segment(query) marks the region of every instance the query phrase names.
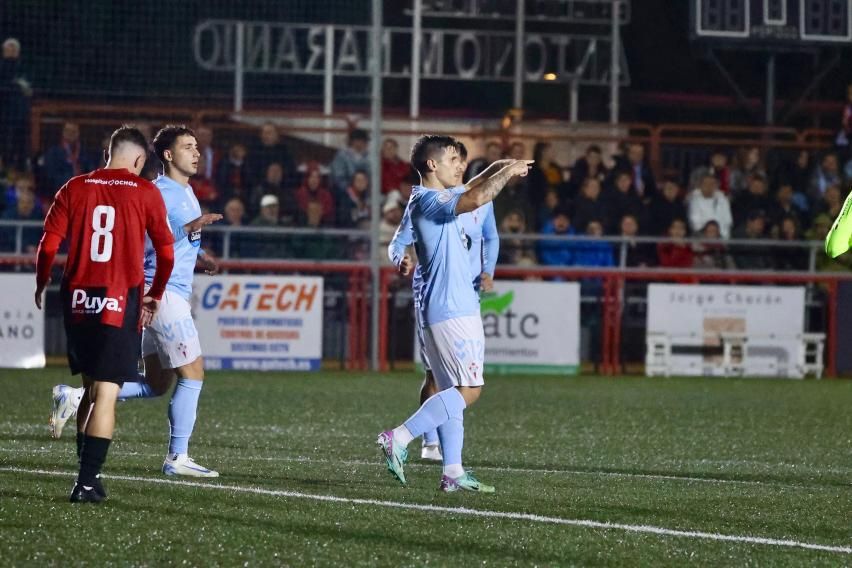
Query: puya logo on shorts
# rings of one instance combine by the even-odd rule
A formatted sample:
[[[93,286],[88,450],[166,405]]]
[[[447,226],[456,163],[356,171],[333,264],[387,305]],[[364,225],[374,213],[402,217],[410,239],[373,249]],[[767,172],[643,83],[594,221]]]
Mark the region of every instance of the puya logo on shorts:
[[[72,301],[71,303],[72,313],[99,314],[105,310],[116,312],[121,312],[123,311],[118,300],[123,300],[123,298],[115,299],[117,298],[89,296],[85,290],[79,289],[75,289],[72,294]]]

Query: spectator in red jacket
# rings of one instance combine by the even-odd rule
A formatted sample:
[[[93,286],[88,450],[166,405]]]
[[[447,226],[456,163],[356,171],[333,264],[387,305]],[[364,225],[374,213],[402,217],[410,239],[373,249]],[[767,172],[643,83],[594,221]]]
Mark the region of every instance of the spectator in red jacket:
[[[692,247],[684,240],[687,234],[687,228],[686,221],[681,218],[676,218],[672,222],[668,230],[668,236],[675,241],[657,244],[657,254],[659,266],[669,268],[691,268],[694,263],[694,253]]]
[[[399,148],[398,142],[392,138],[387,138],[382,145],[381,172],[381,188],[382,194],[387,194],[392,191],[398,189],[400,185],[410,173],[411,169],[410,164],[402,159],[398,154]]]
[[[296,198],[302,217],[309,226],[332,226],[335,221],[335,206],[334,197],[324,184],[318,164],[312,162],[307,165],[307,169],[304,175],[302,184],[296,192]]]

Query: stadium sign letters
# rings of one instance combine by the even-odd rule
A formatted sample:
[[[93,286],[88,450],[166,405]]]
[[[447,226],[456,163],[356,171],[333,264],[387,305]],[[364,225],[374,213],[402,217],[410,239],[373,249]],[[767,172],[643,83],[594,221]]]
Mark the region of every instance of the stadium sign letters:
[[[46,362],[44,344],[44,311],[36,309],[31,302],[23,303],[20,298],[32,298],[33,278],[31,274],[2,274],[0,278],[0,287],[5,292],[0,298],[0,368],[35,368],[44,367]]]
[[[246,73],[323,75],[327,56],[327,45],[331,45],[333,71],[336,76],[369,77],[368,48],[371,27],[282,23],[228,20],[203,20],[194,29],[193,50],[197,65],[209,71],[234,72],[235,66],[237,24],[244,24],[244,69]],[[423,29],[421,78],[487,81],[512,81],[514,77],[515,45],[514,33],[488,30]],[[609,71],[610,39],[605,35],[572,35],[526,32],[524,51],[526,63],[525,80],[529,82],[546,82],[545,75],[553,72],[560,81],[575,79],[586,85],[605,85]],[[382,36],[382,75],[388,78],[410,78],[410,63],[411,29],[386,26]],[[623,51],[621,69],[628,69]],[[629,78],[623,72],[621,81],[626,84]]]
[[[202,277],[198,276],[193,291],[193,309],[202,344],[205,349],[205,367],[213,369],[277,370],[316,370],[320,369],[322,350],[323,278],[309,277],[234,276]]]

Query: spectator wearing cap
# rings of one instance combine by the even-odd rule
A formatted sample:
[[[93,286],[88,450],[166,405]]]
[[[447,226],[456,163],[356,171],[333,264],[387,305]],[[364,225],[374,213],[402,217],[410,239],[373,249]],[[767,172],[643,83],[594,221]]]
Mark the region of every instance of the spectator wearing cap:
[[[256,206],[264,195],[274,195],[279,199],[280,213],[285,224],[294,224],[299,215],[299,208],[292,188],[287,183],[288,177],[282,165],[277,162],[270,162],[267,167],[262,181],[254,187],[249,198],[250,214],[257,212]],[[250,208],[253,204],[255,209]]]
[[[750,245],[739,245],[732,251],[736,267],[742,270],[769,270],[773,268],[773,258],[772,251],[765,246],[748,244]],[[740,240],[757,240],[766,238],[766,221],[765,212],[761,210],[751,210],[747,215],[744,222],[733,231],[733,238]]]
[[[253,257],[262,258],[285,258],[289,256],[294,256],[293,251],[298,248],[294,238],[288,238],[272,233],[263,233],[261,234],[252,234],[246,239],[250,244],[249,248]],[[280,203],[278,197],[270,194],[262,197],[260,201],[260,207],[258,215],[251,222],[249,226],[261,228],[275,228],[287,226],[281,221],[280,210]]]
[[[302,184],[296,192],[296,200],[301,213],[301,218],[304,225],[312,227],[334,226],[336,217],[335,200],[331,193],[325,185],[317,162],[312,162],[307,165]]]
[[[349,133],[347,146],[339,150],[330,164],[330,177],[333,191],[337,199],[346,193],[357,171],[364,172],[369,180],[370,166],[367,154],[369,142],[369,134],[363,129],[354,129]]]
[[[575,243],[564,241],[542,239],[537,243],[538,257],[541,264],[549,266],[571,266],[574,262],[574,249]],[[570,215],[566,209],[559,207],[553,210],[551,218],[542,226],[541,234],[546,236],[550,235],[563,237],[576,234],[571,224]]]
[[[399,146],[397,141],[393,138],[386,138],[382,145],[381,168],[381,190],[384,195],[398,189],[400,185],[409,175],[411,171],[411,166],[399,156]]]
[[[722,238],[729,239],[733,221],[729,199],[718,188],[718,180],[712,174],[705,174],[701,179],[699,187],[691,192],[688,202],[688,211],[690,226],[693,232],[700,231],[708,221],[715,220],[719,225]]]

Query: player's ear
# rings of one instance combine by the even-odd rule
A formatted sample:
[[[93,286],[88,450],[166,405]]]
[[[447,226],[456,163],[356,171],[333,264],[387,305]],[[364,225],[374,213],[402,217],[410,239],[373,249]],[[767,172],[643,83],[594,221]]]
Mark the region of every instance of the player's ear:
[[[143,152],[136,155],[134,162],[134,168],[140,172],[144,167],[147,155]]]
[[[171,151],[172,150],[166,149],[163,153],[164,160],[167,162],[171,162],[173,159],[173,155]]]
[[[433,159],[427,159],[426,164],[429,171],[435,171],[437,168],[437,162]]]

